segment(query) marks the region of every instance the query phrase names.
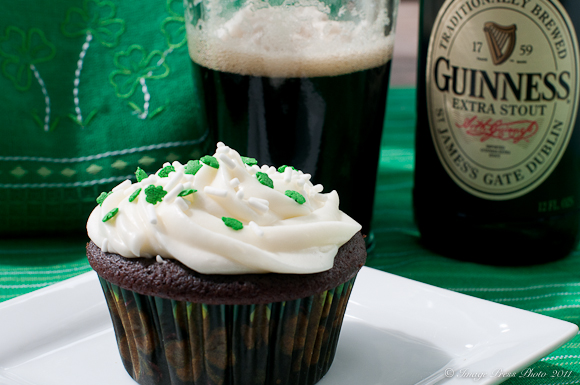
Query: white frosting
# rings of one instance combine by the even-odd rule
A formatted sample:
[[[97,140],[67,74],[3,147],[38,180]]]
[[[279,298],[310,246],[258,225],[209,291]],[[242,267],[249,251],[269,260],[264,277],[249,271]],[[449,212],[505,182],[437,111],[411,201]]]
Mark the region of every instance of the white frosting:
[[[277,77],[295,77],[336,76],[381,66],[392,58],[395,33],[385,36],[385,30],[392,22],[385,2],[360,1],[361,10],[352,2],[350,13],[344,6],[340,18],[334,20],[329,17],[330,10],[322,2],[306,1],[290,6],[264,7],[263,1],[258,4],[250,2],[228,18],[223,18],[211,0],[203,0],[209,4],[210,17],[206,20],[193,20],[192,10],[188,10],[187,31],[190,56],[194,62],[211,69],[246,75]],[[212,13],[215,7],[216,14]]]
[[[285,273],[305,274],[325,271],[332,267],[337,250],[362,228],[359,224],[339,210],[339,198],[335,191],[322,195],[320,185],[315,186],[309,181],[310,175],[287,168],[282,174],[272,167],[247,166],[236,151],[220,143],[214,157],[220,165],[217,169],[204,164],[194,176],[185,173],[185,166],[177,162],[172,163],[175,171],[162,178],[157,173],[133,184],[126,181],[118,185],[102,203],[93,210],[87,224],[88,235],[94,243],[105,251],[116,253],[128,258],[141,257],[176,259],[195,271],[206,274]],[[154,204],[147,202],[145,190],[150,185],[161,186],[167,193],[161,202]],[[222,217],[233,218],[244,224],[242,230],[235,230],[224,223]],[[274,189],[262,184],[257,177],[257,172],[265,172],[273,182]],[[301,194],[306,201],[301,204],[284,194],[289,189]],[[114,209],[118,209],[117,215],[104,223],[103,218]],[[178,196],[181,191],[195,189],[195,193],[182,197]],[[139,188],[143,189],[134,201],[129,202],[129,198]]]

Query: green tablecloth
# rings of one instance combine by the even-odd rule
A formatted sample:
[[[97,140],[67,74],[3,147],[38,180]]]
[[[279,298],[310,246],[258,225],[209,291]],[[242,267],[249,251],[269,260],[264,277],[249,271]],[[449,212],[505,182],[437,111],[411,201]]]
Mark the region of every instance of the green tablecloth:
[[[466,294],[580,324],[580,249],[562,261],[541,266],[518,268],[494,267],[459,262],[436,255],[422,248],[418,243],[419,235],[412,218],[411,194],[414,150],[414,89],[394,88],[390,94],[386,127],[382,145],[374,224],[376,246],[369,256],[367,265],[388,272]],[[0,240],[0,302],[91,270],[84,253],[85,238]],[[576,336],[573,340],[532,366],[535,372],[544,372],[551,374],[554,369],[572,371],[570,376],[551,378],[517,378],[508,380],[506,384],[580,384],[580,336]]]

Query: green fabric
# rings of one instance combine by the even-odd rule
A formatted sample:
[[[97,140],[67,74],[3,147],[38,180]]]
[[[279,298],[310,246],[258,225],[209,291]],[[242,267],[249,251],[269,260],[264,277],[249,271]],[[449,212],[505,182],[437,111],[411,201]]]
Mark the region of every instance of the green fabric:
[[[0,17],[0,198],[0,234],[52,230],[65,231],[82,227],[97,195],[132,175],[138,165],[147,171],[155,171],[163,162],[177,160],[183,162],[214,150],[215,143],[207,138],[206,125],[192,100],[195,91],[187,49],[182,0],[142,1],[138,2],[115,0],[19,0],[2,2]]]
[[[419,235],[413,222],[411,196],[414,152],[414,137],[413,130],[415,119],[414,100],[415,90],[396,88],[390,91],[386,127],[382,147],[374,222],[376,246],[369,256],[367,265],[378,269],[466,294],[580,324],[580,250],[561,261],[541,266],[517,268],[495,267],[459,262],[436,255],[422,248],[418,243]],[[0,300],[6,300],[50,284],[90,270],[84,254],[85,237],[74,239],[55,239],[0,241]],[[517,378],[508,380],[505,384],[571,384],[580,383],[580,335],[558,350],[531,366],[534,372],[545,372],[549,376],[556,370],[573,371],[570,375],[551,378]]]
[[[0,239],[0,302],[4,301],[63,280],[91,271],[85,252],[85,245],[88,239],[77,237],[66,237],[56,238],[25,238],[14,240]]]

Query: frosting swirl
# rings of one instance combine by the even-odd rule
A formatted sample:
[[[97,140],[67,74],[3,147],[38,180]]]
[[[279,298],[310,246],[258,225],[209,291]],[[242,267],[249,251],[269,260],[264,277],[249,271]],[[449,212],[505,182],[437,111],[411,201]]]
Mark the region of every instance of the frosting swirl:
[[[104,251],[116,253],[128,258],[143,257],[156,257],[161,263],[164,258],[173,258],[194,270],[204,274],[291,273],[300,274],[321,272],[332,268],[337,249],[362,228],[359,224],[338,209],[339,199],[336,190],[323,195],[321,185],[312,186],[310,175],[286,166],[277,169],[267,166],[258,167],[254,159],[241,157],[236,151],[219,142],[216,153],[185,165],[178,162],[167,163],[155,174],[148,176],[138,168],[136,184],[126,180],[97,199],[100,204],[92,211],[87,224],[88,234],[92,241]]]

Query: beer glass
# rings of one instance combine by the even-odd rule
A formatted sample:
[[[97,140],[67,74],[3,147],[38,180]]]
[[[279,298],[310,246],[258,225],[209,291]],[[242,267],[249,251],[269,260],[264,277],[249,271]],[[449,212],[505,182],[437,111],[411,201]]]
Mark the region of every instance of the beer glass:
[[[196,82],[196,102],[202,105],[210,134],[215,141],[222,141],[244,155],[256,158],[262,163],[277,167],[287,165],[311,174],[312,182],[322,184],[326,193],[336,189],[341,199],[340,208],[360,223],[369,240],[379,153],[393,48],[396,14],[399,0],[185,0],[186,23],[189,51],[193,64],[193,75]]]

